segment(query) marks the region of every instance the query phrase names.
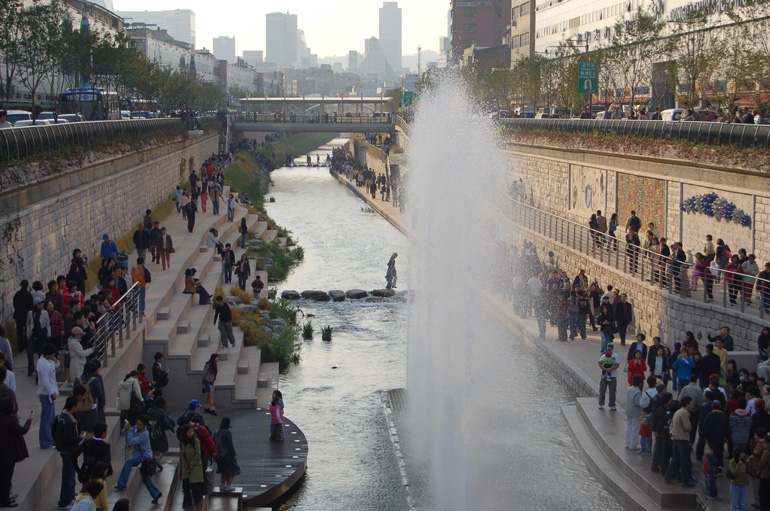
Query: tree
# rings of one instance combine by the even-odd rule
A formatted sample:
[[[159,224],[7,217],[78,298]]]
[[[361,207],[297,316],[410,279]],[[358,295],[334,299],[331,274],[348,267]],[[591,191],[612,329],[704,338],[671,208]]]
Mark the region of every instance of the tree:
[[[3,72],[2,81],[4,97],[3,102],[3,109],[8,110],[12,91],[21,63],[22,57],[20,44],[23,37],[24,22],[22,17],[23,5],[21,0],[0,0],[0,47],[3,63]]]
[[[537,107],[543,100],[543,80],[544,68],[547,64],[547,59],[539,55],[535,55],[533,58],[527,57],[517,61],[511,71],[511,82],[512,100],[520,106],[530,106]]]
[[[720,31],[715,29],[714,23],[707,12],[701,9],[693,9],[687,11],[680,20],[676,22],[673,32],[673,40],[676,49],[674,55],[676,60],[679,79],[685,81],[680,83],[679,94],[685,98],[692,108],[701,102],[712,79],[715,67],[723,57],[723,44],[720,38]]]
[[[635,96],[640,86],[651,82],[653,63],[659,56],[662,44],[661,39],[661,34],[665,26],[665,21],[639,8],[628,19],[624,19],[616,23],[611,42],[614,58],[622,77],[623,89],[630,89],[630,104],[633,109]]]

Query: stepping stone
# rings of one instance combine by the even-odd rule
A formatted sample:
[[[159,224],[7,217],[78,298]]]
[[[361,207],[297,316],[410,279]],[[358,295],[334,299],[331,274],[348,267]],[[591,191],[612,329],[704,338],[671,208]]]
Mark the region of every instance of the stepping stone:
[[[301,296],[297,291],[293,290],[284,290],[281,294],[281,298],[291,300],[296,300],[301,298]]]
[[[341,290],[332,290],[328,293],[334,302],[340,302],[345,300],[345,292]]]
[[[316,301],[325,302],[329,301],[330,299],[329,295],[325,291],[313,290],[306,290],[301,293],[301,296],[304,298]]]
[[[369,295],[368,294],[365,290],[357,289],[350,289],[352,290],[348,290],[346,294],[347,298],[352,299],[361,299],[365,298]]]
[[[394,296],[395,292],[393,289],[376,289],[371,292],[372,296],[379,297],[390,297]]]

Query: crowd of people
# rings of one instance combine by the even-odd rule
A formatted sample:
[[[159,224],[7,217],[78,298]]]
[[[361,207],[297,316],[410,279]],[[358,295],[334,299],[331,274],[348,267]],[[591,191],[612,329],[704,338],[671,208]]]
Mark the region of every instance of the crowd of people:
[[[539,327],[540,341],[544,341],[548,323],[557,327],[558,340],[566,342],[580,337],[585,340],[588,327],[601,335],[600,354],[597,361],[600,373],[598,407],[603,410],[609,393],[609,411],[616,411],[618,370],[627,375],[625,447],[651,459],[651,471],[661,473],[666,484],[677,479],[685,488],[696,485],[691,450],[695,445],[695,460],[703,463],[707,499],[717,499],[715,478],[722,473],[730,479],[730,497],[735,509],[744,509],[749,487],[753,493],[755,508],[770,509],[770,363],[770,326],[759,332],[757,341],[758,367],[742,368],[730,355],[736,344],[729,327],[723,326],[719,332],[708,333],[705,342],[699,342],[691,331],[686,332],[683,339],[664,344],[656,335],[649,345],[646,335],[635,328],[634,340],[627,339],[627,331],[636,324],[635,311],[627,295],[612,285],[605,285],[591,279],[581,269],[572,279],[559,266],[556,256],[550,251],[542,262],[533,243],[523,240],[520,248],[512,247],[513,286],[505,291],[505,298],[513,299],[514,312],[521,317],[535,316]]]
[[[331,165],[333,170],[355,183],[357,187],[363,188],[365,194],[370,194],[372,199],[376,199],[379,191],[381,201],[390,202],[393,207],[397,207],[402,214],[405,210],[405,203],[404,199],[405,191],[402,178],[398,169],[391,166],[389,176],[384,173],[378,173],[362,164],[344,147],[338,147],[333,150]]]

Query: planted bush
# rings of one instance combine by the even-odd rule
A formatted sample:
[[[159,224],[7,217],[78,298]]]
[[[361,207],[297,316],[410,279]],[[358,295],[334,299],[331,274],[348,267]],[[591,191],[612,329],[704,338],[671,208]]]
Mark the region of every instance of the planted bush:
[[[302,331],[302,335],[303,339],[308,340],[312,340],[313,338],[313,334],[314,330],[312,324],[313,323],[309,321],[303,325]]]
[[[327,325],[327,326],[322,328],[322,340],[325,341],[331,341],[332,339],[332,327]]]

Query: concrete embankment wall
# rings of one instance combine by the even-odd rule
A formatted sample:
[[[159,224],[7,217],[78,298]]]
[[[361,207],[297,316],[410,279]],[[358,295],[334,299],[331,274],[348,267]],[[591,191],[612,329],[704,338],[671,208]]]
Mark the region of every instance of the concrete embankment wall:
[[[12,313],[12,297],[22,279],[47,281],[67,272],[73,248],[79,248],[92,259],[98,253],[103,234],[108,233],[116,239],[132,231],[141,221],[145,210],[167,199],[177,185],[188,181],[189,173],[188,161],[193,158],[196,170],[205,159],[218,149],[218,135],[187,139],[124,156],[112,158],[84,168],[72,169],[42,182],[24,186],[2,196],[4,205],[13,204],[13,211],[5,210],[0,221],[4,247],[2,254],[5,264],[0,276],[4,283],[0,297],[0,310],[6,319]]]
[[[735,254],[740,247],[756,255],[760,267],[770,259],[770,179],[760,174],[643,157],[510,144],[508,150],[510,182],[522,180],[528,204],[585,226],[590,215],[599,208],[609,217],[614,211],[618,213],[620,226],[616,234],[621,238],[625,235],[625,223],[632,209],[636,211],[645,230],[648,222],[653,221],[661,236],[666,236],[670,243],[681,240],[691,262],[693,253],[703,250],[706,234],[712,234],[715,239],[722,237]],[[756,336],[767,323],[754,316],[674,296],[548,238],[511,224],[501,235],[509,243],[517,243],[523,238],[534,241],[541,256],[550,250],[559,256],[560,266],[573,276],[581,269],[604,285],[611,284],[627,292],[636,312],[636,329],[648,335],[660,335],[665,342],[681,340],[688,329],[704,342],[708,333],[713,333],[722,325],[730,326],[738,349],[756,350]],[[712,192],[735,204],[753,218],[749,228],[702,214],[685,213],[679,206],[684,198]],[[722,301],[721,286],[714,289],[717,302]]]

